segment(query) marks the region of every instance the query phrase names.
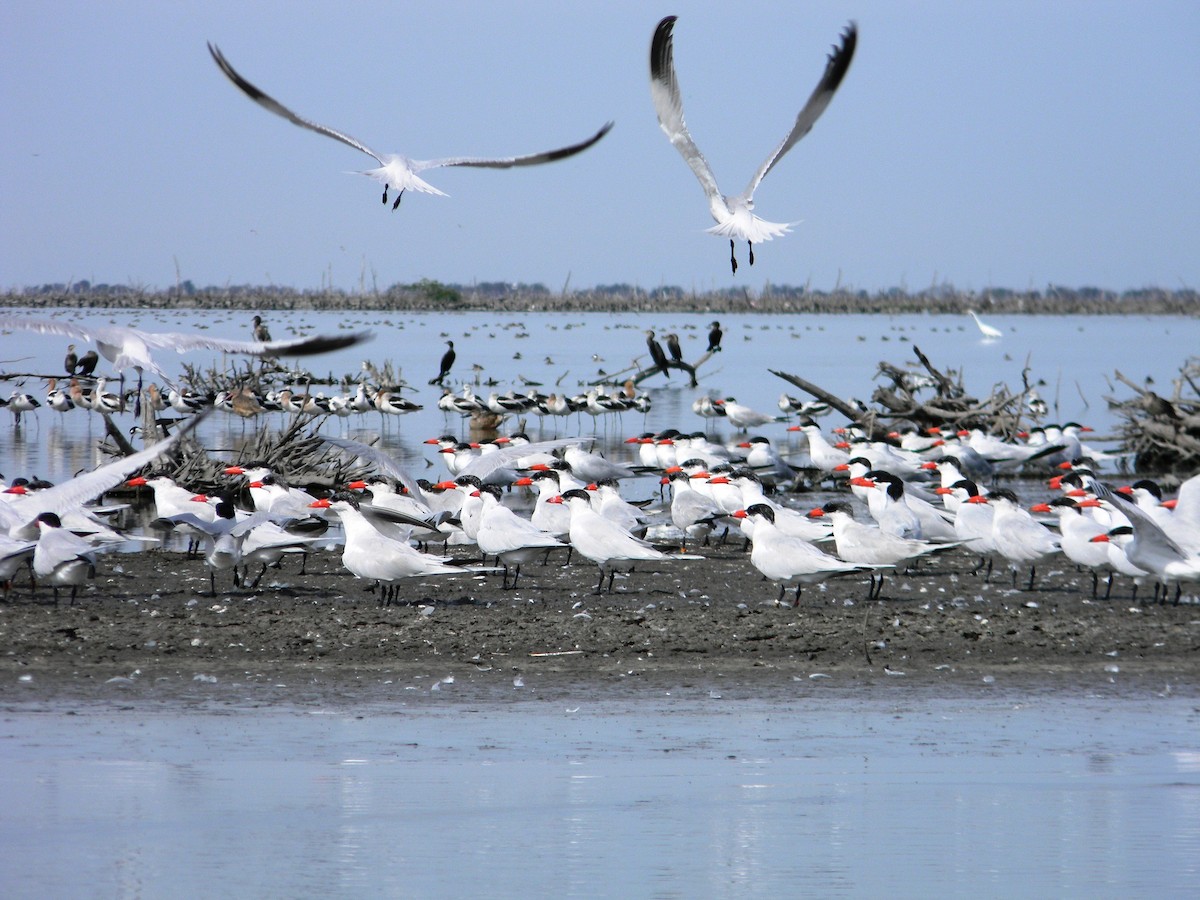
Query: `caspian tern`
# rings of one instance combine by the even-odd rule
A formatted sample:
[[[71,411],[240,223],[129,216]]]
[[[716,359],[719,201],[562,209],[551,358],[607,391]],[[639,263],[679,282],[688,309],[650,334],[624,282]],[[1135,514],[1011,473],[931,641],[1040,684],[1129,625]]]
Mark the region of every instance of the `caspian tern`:
[[[709,164],[694,142],[685,123],[680,92],[673,63],[673,30],[677,16],[666,16],[657,26],[650,49],[651,94],[660,126],[697,177],[708,200],[710,212],[717,225],[708,229],[709,233],[730,239],[732,272],[736,275],[737,267],[735,240],[745,240],[749,246],[749,265],[754,263],[753,244],[782,236],[790,231],[793,223],[777,223],[766,221],[753,214],[755,190],[765,176],[797,142],[807,134],[828,105],[848,70],[856,47],[857,27],[852,21],[841,36],[841,44],[830,53],[824,74],[795,121],[791,130],[757,170],[742,194],[734,196],[722,194]],[[710,351],[719,348],[720,336],[718,331],[715,343],[710,332]]]
[[[953,547],[958,544],[935,544],[925,541],[901,537],[885,532],[877,526],[856,522],[851,505],[840,501],[833,501],[809,513],[813,518],[828,515],[833,524],[833,532],[839,558],[849,563],[895,565],[909,562],[923,556]],[[873,573],[871,577],[872,587],[867,599],[878,599],[884,583],[884,576],[881,572],[877,584]]]
[[[607,574],[611,593],[615,575],[618,571],[630,572],[638,561],[657,561],[674,558],[671,554],[662,553],[648,543],[637,538],[593,509],[587,490],[569,490],[548,502],[566,503],[570,511],[569,539],[574,550],[597,564],[600,576],[595,593],[600,594]],[[688,553],[687,558],[703,558]]]
[[[301,117],[256,87],[235,71],[215,45],[208,43],[208,49],[217,65],[236,87],[261,106],[298,126],[337,140],[374,158],[381,166],[361,173],[383,184],[383,204],[388,203],[388,189],[399,192],[392,205],[393,211],[398,207],[405,191],[410,190],[442,196],[446,195],[419,177],[418,173],[428,169],[446,167],[476,167],[501,169],[547,163],[573,156],[595,144],[611,129],[613,123],[609,122],[590,138],[569,146],[530,155],[498,158],[454,157],[430,160],[417,160],[396,154],[381,154],[345,133]]]
[[[482,570],[451,565],[449,560],[419,552],[407,543],[387,537],[374,527],[355,505],[354,499],[349,495],[335,495],[314,502],[314,508],[329,509],[340,517],[345,531],[345,543],[342,556],[343,565],[356,577],[375,581],[381,588],[380,605],[390,604],[395,597],[398,581],[408,578],[419,578],[448,575],[470,575]]]
[[[500,488],[486,484],[479,492],[482,505],[476,539],[477,544],[484,557],[496,556],[503,567],[502,589],[515,588],[520,575],[521,565],[548,550],[565,546],[557,538],[539,528],[530,521],[522,518],[500,502]],[[514,568],[512,583],[508,584],[509,571]]]
[[[35,520],[39,535],[33,555],[33,572],[41,582],[52,584],[55,603],[59,601],[58,591],[60,586],[71,586],[70,603],[74,603],[79,585],[95,576],[95,556],[99,548],[63,527],[59,516],[51,512],[43,512]]]
[[[1103,503],[1112,507],[1126,516],[1132,529],[1132,537],[1128,539],[1125,548],[1129,561],[1134,565],[1152,574],[1162,586],[1162,596],[1165,601],[1166,586],[1173,582],[1176,586],[1175,602],[1178,602],[1183,582],[1200,581],[1200,554],[1190,553],[1169,536],[1161,527],[1134,502],[1123,497],[1120,493],[1109,490],[1105,485],[1097,483],[1096,488]]]
[[[1030,513],[1019,506],[1015,494],[1005,488],[991,492],[986,498],[987,504],[993,508],[993,538],[997,551],[1007,559],[1012,570],[1014,588],[1016,584],[1018,566],[1024,563],[1030,563],[1030,576],[1026,590],[1032,590],[1036,575],[1036,564],[1042,559],[1060,551],[1060,541],[1046,527],[1034,520]]]
[[[693,486],[693,478],[708,480],[709,473],[701,471],[692,476],[680,468],[670,475],[662,477],[663,482],[669,482],[672,487],[672,498],[670,512],[672,523],[684,534],[683,543],[689,538],[702,541],[706,546],[715,522],[725,515],[725,510],[720,507],[710,494],[701,491]]]
[[[1030,513],[1054,513],[1058,518],[1062,552],[1071,561],[1090,570],[1093,576],[1093,599],[1098,595],[1099,570],[1110,569],[1108,545],[1091,540],[1098,535],[1108,533],[1108,527],[1085,513],[1088,509],[1098,507],[1099,501],[1092,499],[1077,500],[1070,497],[1059,497],[1048,503],[1039,503],[1030,507]],[[1108,584],[1111,591],[1111,576]]]
[[[753,523],[753,546],[751,552],[751,562],[767,579],[778,582],[781,588],[775,605],[782,605],[787,586],[794,582],[796,586],[793,606],[798,606],[803,583],[814,584],[835,576],[876,570],[885,566],[851,564],[824,553],[807,541],[784,534],[776,527],[774,510],[763,504],[755,504],[747,509],[735,511],[734,518],[749,518]]]
[[[80,510],[84,504],[122,483],[134,473],[156,459],[194,429],[205,418],[203,413],[192,419],[168,438],[132,455],[120,458],[69,480],[31,494],[27,501],[20,504],[0,504],[0,532],[6,531],[10,537],[21,539],[34,539],[38,534],[34,523],[38,515],[44,512],[51,512],[64,519]]]

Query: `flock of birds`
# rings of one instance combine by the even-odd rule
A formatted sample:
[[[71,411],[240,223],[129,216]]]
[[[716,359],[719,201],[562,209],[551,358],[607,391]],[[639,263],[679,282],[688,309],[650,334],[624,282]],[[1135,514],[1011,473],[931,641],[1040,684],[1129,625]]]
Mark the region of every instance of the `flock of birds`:
[[[1093,596],[1102,577],[1128,576],[1135,600],[1140,586],[1150,583],[1160,602],[1200,579],[1200,475],[1190,479],[1169,499],[1149,480],[1112,491],[1091,468],[1103,455],[1083,442],[1087,429],[1076,424],[1041,428],[1010,442],[976,430],[907,431],[876,441],[855,426],[826,431],[807,415],[788,427],[784,444],[742,431],[723,444],[702,431],[645,433],[625,440],[626,459],[611,459],[591,449],[591,436],[533,442],[523,433],[469,443],[450,433],[427,440],[446,469],[439,482],[416,478],[383,450],[347,438],[322,436],[331,447],[368,465],[373,475],[315,495],[290,484],[263,465],[229,465],[217,490],[202,493],[154,470],[154,461],[210,414],[207,409],[189,418],[165,441],[54,486],[17,479],[0,487],[0,578],[8,588],[24,568],[32,583],[71,589],[71,600],[95,572],[100,552],[137,541],[153,544],[155,528],[170,528],[189,537],[189,552],[202,546],[214,595],[217,573],[231,572],[235,587],[256,588],[267,569],[287,556],[340,546],[343,567],[392,602],[406,580],[498,573],[503,588],[517,588],[522,566],[558,550],[590,561],[597,568],[596,592],[612,591],[617,574],[704,557],[703,545],[732,533],[744,539],[752,566],[798,606],[803,585],[851,575],[870,579],[869,598],[881,598],[886,576],[930,555],[960,548],[978,557],[976,572],[999,561],[1010,566],[1015,590],[1020,569],[1030,568],[1025,590],[1033,590],[1038,564],[1059,555],[1093,573]],[[121,485],[148,488],[154,496],[154,521],[145,534],[127,534],[110,525],[107,517],[121,507],[97,505],[105,492]],[[1010,489],[995,486],[998,475],[1055,470],[1047,498],[1023,507]],[[838,485],[817,508],[798,508],[796,488],[828,482]],[[795,400],[785,394],[769,423],[788,422]],[[713,401],[732,417],[736,403]]]
[[[317,496],[292,485],[262,465],[229,466],[216,493],[203,493],[154,471],[154,463],[218,407],[246,417],[269,411],[338,416],[374,410],[386,415],[421,408],[396,392],[359,385],[356,394],[327,398],[285,391],[269,397],[238,390],[206,399],[175,385],[154,354],[205,349],[264,358],[319,353],[365,341],[368,333],[274,341],[258,316],[251,342],[0,315],[0,328],[53,334],[97,345],[80,357],[72,343],[64,361],[67,390],[51,382],[45,404],[63,413],[77,407],[111,413],[124,407],[124,391],[113,395],[94,372],[102,356],[123,381],[128,369],[139,377],[135,397],[186,414],[173,434],[157,444],[55,485],[17,479],[0,485],[0,578],[7,590],[24,569],[32,584],[71,589],[71,601],[95,573],[101,551],[157,539],[114,529],[101,497],[120,484],[152,491],[156,525],[188,535],[192,551],[202,548],[215,595],[217,573],[231,572],[235,587],[256,587],[266,570],[288,556],[339,544],[344,569],[379,588],[381,602],[391,603],[405,580],[499,573],[504,588],[517,588],[522,566],[560,550],[596,565],[598,594],[636,566],[704,558],[697,546],[733,532],[745,538],[751,565],[799,605],[802,586],[853,574],[870,580],[869,597],[880,598],[885,576],[929,555],[960,547],[979,556],[977,571],[1001,559],[1017,573],[1027,565],[1032,590],[1038,563],[1059,554],[1098,577],[1129,576],[1136,590],[1149,581],[1161,601],[1200,579],[1200,475],[1187,480],[1172,500],[1147,480],[1113,491],[1098,479],[1091,465],[1102,456],[1081,443],[1082,425],[1048,426],[1009,442],[976,430],[896,433],[877,441],[854,427],[825,432],[814,420],[829,408],[782,395],[778,414],[758,412],[729,398],[698,397],[693,408],[700,417],[726,419],[740,434],[731,443],[716,443],[703,431],[646,433],[628,439],[629,461],[615,461],[589,449],[594,438],[578,437],[532,442],[522,433],[470,444],[450,434],[430,439],[447,470],[439,482],[417,479],[383,451],[342,437],[322,438],[343,453],[369,463],[376,475]],[[754,193],[763,179],[818,120],[849,70],[858,37],[852,22],[827,60],[826,70],[789,131],[737,196],[724,195],[685,125],[673,54],[674,15],[655,29],[650,51],[650,87],[659,124],[700,182],[716,224],[709,232],[730,240],[730,268],[737,271],[736,242],[760,243],[788,233],[790,226],[754,216]],[[542,153],[496,158],[452,157],[425,161],[377,152],[345,133],[303,118],[250,83],[210,44],[211,58],[236,87],[269,112],[372,156],[380,166],[362,173],[383,184],[383,202],[397,209],[406,190],[442,195],[419,174],[438,167],[510,168],[563,160],[593,146],[610,131],[611,122],[583,141]],[[632,387],[568,398],[536,393],[476,398],[468,384],[460,394],[445,386],[457,356],[449,342],[433,384],[443,389],[438,406],[448,414],[594,415],[645,408],[650,399]],[[1063,470],[1050,481],[1051,498],[1024,508],[1010,489],[995,486],[995,475],[1051,466]],[[675,336],[646,333],[650,359],[665,374],[686,366]],[[803,480],[837,482],[833,500],[804,512],[788,499]],[[786,448],[747,431],[787,422],[798,416]],[[4,404],[18,416],[41,405],[31,396],[16,391]],[[657,482],[658,496],[630,498],[628,486],[644,484]],[[721,327],[713,322],[707,352],[720,351]],[[142,385],[146,373],[164,381],[167,391]],[[975,319],[986,338],[1001,332]]]
[[[754,194],[764,177],[811,128],[827,107],[849,69],[857,43],[857,26],[850,22],[828,59],[825,71],[785,137],[756,170],[742,194],[723,195],[711,168],[685,125],[681,96],[673,61],[673,32],[678,17],[668,16],[659,21],[652,39],[649,58],[651,95],[660,126],[700,182],[716,225],[708,232],[730,240],[730,260],[733,273],[737,274],[736,241],[748,243],[750,265],[754,265],[754,245],[789,233],[793,223],[767,222],[754,214]],[[216,65],[239,90],[265,109],[298,126],[339,141],[374,159],[380,165],[360,173],[382,184],[382,203],[390,203],[397,210],[406,191],[446,195],[421,177],[419,173],[442,167],[471,167],[500,169],[543,164],[571,157],[597,144],[612,128],[611,120],[585,140],[556,149],[527,155],[485,158],[459,156],[420,161],[400,154],[381,154],[347,133],[300,116],[246,79],[231,65],[219,48],[210,43],[207,47]]]

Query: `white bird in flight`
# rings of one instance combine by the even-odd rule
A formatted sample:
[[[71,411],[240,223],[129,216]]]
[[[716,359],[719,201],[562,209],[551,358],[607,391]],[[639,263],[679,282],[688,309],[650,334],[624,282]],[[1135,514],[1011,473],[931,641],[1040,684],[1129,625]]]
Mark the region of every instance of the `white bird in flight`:
[[[309,355],[327,352],[354,345],[371,337],[369,332],[266,342],[219,339],[195,333],[156,333],[115,325],[83,325],[57,320],[15,316],[0,316],[0,331],[23,330],[59,335],[85,341],[95,341],[101,355],[121,374],[127,368],[135,368],[141,378],[143,371],[149,371],[173,385],[173,379],[154,361],[152,350],[171,350],[180,353],[204,349],[258,356]]]
[[[841,43],[830,53],[824,74],[795,121],[791,130],[757,170],[743,193],[732,197],[721,193],[709,164],[694,142],[685,123],[680,92],[673,63],[672,31],[677,17],[669,16],[660,21],[653,37],[650,54],[651,92],[660,126],[697,177],[708,199],[710,211],[717,225],[709,229],[709,233],[730,238],[732,271],[736,274],[735,240],[746,240],[749,245],[749,264],[754,264],[753,243],[767,241],[788,233],[794,223],[773,223],[753,215],[755,190],[764,177],[795,144],[808,133],[828,105],[849,68],[856,47],[857,33],[856,24],[851,22],[841,36]]]
[[[534,165],[556,161],[577,154],[599,141],[611,128],[614,123],[608,122],[594,135],[579,143],[553,150],[524,156],[493,158],[453,157],[430,160],[415,160],[399,154],[380,154],[353,137],[337,130],[301,117],[249,82],[234,69],[215,45],[209,43],[208,48],[216,63],[225,75],[247,96],[266,109],[299,126],[335,139],[374,158],[381,167],[360,172],[384,185],[382,203],[387,204],[389,187],[398,192],[392,205],[393,211],[399,206],[405,189],[443,196],[447,195],[425,181],[417,174],[427,169],[459,166],[489,168],[505,168]]]

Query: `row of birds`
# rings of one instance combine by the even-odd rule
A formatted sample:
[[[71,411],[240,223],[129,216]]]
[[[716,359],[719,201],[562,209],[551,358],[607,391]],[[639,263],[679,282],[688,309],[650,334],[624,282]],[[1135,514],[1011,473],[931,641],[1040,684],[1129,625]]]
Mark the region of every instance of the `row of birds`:
[[[749,263],[754,264],[754,245],[789,233],[793,223],[768,222],[754,214],[754,195],[762,180],[784,156],[810,130],[827,107],[849,69],[857,43],[857,26],[850,23],[829,55],[824,72],[787,134],[756,170],[742,193],[728,196],[721,191],[711,167],[695,143],[685,123],[678,81],[673,62],[673,32],[678,17],[668,15],[657,24],[652,38],[649,59],[651,96],[660,127],[699,181],[715,224],[708,232],[729,240],[731,270],[737,274],[736,241],[747,242]],[[382,203],[389,204],[389,191],[395,191],[391,209],[398,208],[406,191],[446,196],[419,175],[429,169],[460,166],[501,169],[542,164],[571,157],[593,146],[609,132],[613,123],[609,122],[587,139],[558,149],[526,155],[489,158],[459,156],[428,160],[413,159],[403,155],[379,153],[349,134],[300,116],[244,78],[212,43],[207,46],[216,65],[239,90],[266,110],[298,126],[339,141],[373,158],[380,166],[361,172],[383,185]]]
[[[750,544],[750,564],[779,587],[779,603],[791,585],[798,605],[802,586],[852,574],[870,576],[872,597],[880,597],[885,575],[921,557],[958,547],[980,555],[980,566],[1004,559],[1014,573],[1028,564],[1031,590],[1039,563],[1058,553],[1093,572],[1093,594],[1101,574],[1129,576],[1136,590],[1148,581],[1163,600],[1169,587],[1200,581],[1200,475],[1185,481],[1175,499],[1166,501],[1152,481],[1110,491],[1084,462],[1065,462],[1050,483],[1053,497],[1024,509],[1009,489],[990,489],[966,475],[961,458],[937,443],[921,451],[892,449],[915,466],[904,475],[868,457],[872,443],[859,435],[847,459],[828,470],[846,486],[833,501],[804,513],[773,489],[787,485],[797,471],[762,435],[724,446],[699,433],[643,435],[629,440],[638,461],[620,464],[586,448],[589,439],[570,438],[532,443],[523,434],[472,445],[449,435],[427,441],[446,465],[446,478],[436,483],[414,479],[395,459],[373,447],[343,438],[324,437],[330,445],[373,466],[376,475],[320,497],[291,486],[263,467],[231,466],[224,471],[231,480],[214,493],[199,494],[163,475],[132,478],[181,437],[187,428],[158,445],[52,487],[13,482],[0,495],[0,577],[8,584],[26,561],[37,581],[75,593],[95,570],[97,552],[131,540],[103,522],[108,508],[89,505],[105,491],[123,483],[152,489],[158,524],[175,528],[204,544],[214,594],[217,571],[232,571],[239,586],[251,561],[262,565],[256,579],[286,554],[305,554],[317,543],[335,540],[328,515],[340,523],[341,561],[349,573],[378,585],[383,602],[391,602],[404,579],[501,571],[504,587],[517,587],[521,566],[558,549],[585,557],[598,567],[597,593],[635,565],[704,558],[696,549],[716,531],[738,530]],[[670,491],[670,501],[624,497],[622,487],[651,475]],[[470,563],[448,554],[454,546],[471,547]],[[236,500],[246,494],[252,505],[242,510]],[[816,425],[806,425],[810,449]]]
[[[360,382],[355,392],[326,397],[323,392],[288,388],[259,395],[246,387],[208,394],[175,385],[151,355],[151,348],[168,348],[180,353],[195,349],[213,349],[270,358],[280,355],[307,355],[339,348],[369,338],[366,334],[335,338],[313,338],[274,342],[262,317],[255,314],[252,323],[253,342],[227,340],[192,334],[147,332],[115,325],[93,326],[20,316],[0,316],[0,330],[27,330],[94,340],[119,374],[132,367],[141,375],[145,370],[160,375],[168,385],[165,392],[153,383],[146,389],[146,399],[155,410],[171,409],[187,416],[211,405],[245,417],[267,412],[344,416],[373,411],[386,415],[399,415],[420,410],[423,406],[403,396],[401,386],[377,387]],[[635,391],[631,380],[608,394],[598,389],[575,396],[542,393],[532,388],[521,394],[511,391],[477,399],[470,384],[464,384],[459,395],[443,385],[457,359],[452,341],[447,341],[448,349],[440,362],[439,373],[429,383],[443,386],[439,409],[464,415],[487,413],[500,416],[525,412],[562,417],[583,411],[595,415],[635,410],[644,413],[650,410],[649,394]],[[125,392],[107,391],[108,378],[94,375],[101,354],[92,349],[79,356],[73,343],[69,344],[62,366],[70,380],[65,390],[58,387],[58,377],[48,378],[45,406],[61,413],[78,408],[113,414],[126,409]],[[38,409],[42,404],[33,394],[17,389],[0,402],[20,422],[22,414]],[[707,353],[719,352],[723,333],[718,320],[710,323]],[[666,336],[675,366],[681,362],[682,354],[676,334]],[[669,364],[649,331],[655,365],[663,357],[662,371],[669,376]]]

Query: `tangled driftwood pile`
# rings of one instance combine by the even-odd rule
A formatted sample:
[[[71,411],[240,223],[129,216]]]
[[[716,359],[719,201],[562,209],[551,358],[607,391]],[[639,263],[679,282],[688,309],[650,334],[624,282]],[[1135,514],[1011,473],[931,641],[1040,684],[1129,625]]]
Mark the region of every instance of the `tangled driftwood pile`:
[[[795,375],[771,370],[775,374],[814,396],[869,431],[876,439],[897,428],[912,427],[922,430],[933,428],[979,428],[994,434],[1012,436],[1035,420],[1036,390],[1030,381],[1028,368],[1024,369],[1022,389],[1014,390],[1001,384],[994,387],[989,397],[982,399],[969,395],[963,385],[961,372],[938,370],[918,347],[913,346],[920,367],[902,367],[881,361],[875,378],[886,380],[871,395],[877,408],[862,409]]]
[[[1200,358],[1188,358],[1181,368],[1179,377],[1174,380],[1170,397],[1162,396],[1146,385],[1139,385],[1118,371],[1114,372],[1116,379],[1134,391],[1134,397],[1121,400],[1106,396],[1110,408],[1123,420],[1118,429],[1124,448],[1135,455],[1135,468],[1139,471],[1189,473],[1200,469],[1200,389],[1196,386],[1200,380]]]

